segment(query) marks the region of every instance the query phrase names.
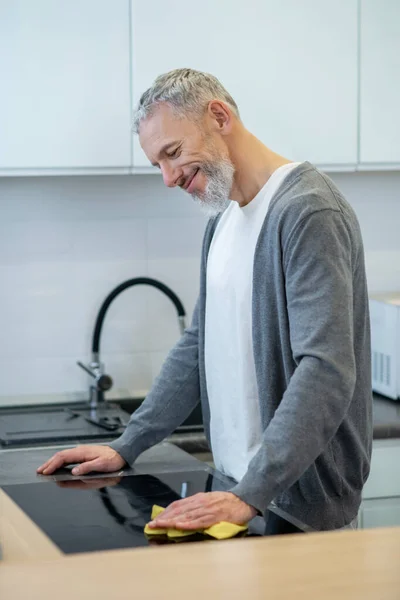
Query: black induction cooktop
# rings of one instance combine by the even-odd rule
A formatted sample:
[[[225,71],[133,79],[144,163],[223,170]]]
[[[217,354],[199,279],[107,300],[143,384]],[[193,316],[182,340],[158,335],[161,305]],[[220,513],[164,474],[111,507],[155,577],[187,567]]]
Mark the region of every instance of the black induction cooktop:
[[[64,481],[5,486],[1,487],[14,501],[64,553],[74,553],[127,548],[166,543],[166,539],[147,538],[143,531],[145,524],[149,521],[153,504],[165,507],[176,500],[199,492],[225,490],[230,487],[227,480],[207,470],[199,471],[168,472],[99,479]],[[302,532],[299,528],[270,511],[267,517],[267,528],[263,519],[259,518],[251,523],[247,536],[282,533]],[[185,542],[198,541],[202,536],[185,538]]]

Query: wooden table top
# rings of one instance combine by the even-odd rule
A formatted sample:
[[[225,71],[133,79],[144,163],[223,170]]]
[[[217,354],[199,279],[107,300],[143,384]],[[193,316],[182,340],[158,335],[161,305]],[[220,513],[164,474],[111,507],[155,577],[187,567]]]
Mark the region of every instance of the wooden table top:
[[[74,598],[89,600],[115,600],[126,598],[175,600],[183,598],[194,600],[250,598],[255,600],[263,598],[276,599],[360,600],[400,600],[400,528],[348,531],[272,537],[235,541],[213,542],[139,549],[64,556],[47,560],[4,563],[0,568],[0,596],[2,600],[70,600]]]

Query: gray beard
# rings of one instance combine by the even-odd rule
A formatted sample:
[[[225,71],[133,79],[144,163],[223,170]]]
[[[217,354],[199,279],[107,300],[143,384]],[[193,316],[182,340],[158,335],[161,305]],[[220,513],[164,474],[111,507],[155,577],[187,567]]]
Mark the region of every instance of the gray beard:
[[[229,204],[229,196],[232,188],[234,175],[234,167],[230,161],[226,159],[222,159],[217,162],[212,162],[204,163],[201,168],[208,180],[206,188],[203,193],[192,193],[192,197],[199,206],[204,214],[209,217],[215,216],[224,211]]]

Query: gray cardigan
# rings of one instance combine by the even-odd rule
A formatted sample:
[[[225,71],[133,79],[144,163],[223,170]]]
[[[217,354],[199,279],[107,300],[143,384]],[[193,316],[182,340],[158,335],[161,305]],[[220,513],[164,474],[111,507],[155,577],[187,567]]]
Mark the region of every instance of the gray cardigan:
[[[263,434],[261,448],[253,458],[243,479],[232,488],[233,493],[263,513],[273,499],[279,507],[316,529],[322,530],[344,527],[356,516],[361,499],[362,488],[369,474],[372,440],[372,409],[370,335],[368,300],[363,248],[359,225],[352,209],[330,179],[306,161],[291,172],[273,197],[258,240],[254,259],[252,323],[253,343]],[[209,440],[210,411],[207,395],[204,356],[207,254],[219,218],[213,218],[208,224],[203,242],[200,293],[191,325],[169,354],[148,396],[132,417],[123,435],[110,444],[130,465],[146,449],[164,439],[182,423],[201,399],[206,434]]]

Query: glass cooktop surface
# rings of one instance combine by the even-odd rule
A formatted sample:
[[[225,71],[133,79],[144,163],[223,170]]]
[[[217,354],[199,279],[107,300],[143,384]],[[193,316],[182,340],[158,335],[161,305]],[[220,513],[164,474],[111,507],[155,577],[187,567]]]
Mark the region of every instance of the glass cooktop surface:
[[[199,492],[227,490],[232,483],[207,470],[168,472],[96,479],[34,483],[23,485],[9,485],[2,488],[12,499],[64,553],[86,552],[143,546],[166,543],[166,538],[148,538],[144,533],[144,526],[150,519],[151,511],[154,504],[166,507],[172,502]],[[300,530],[276,515],[270,514],[273,521],[280,520],[280,528],[270,528],[265,531],[264,520],[259,518],[251,522],[247,536],[288,532],[292,533]],[[197,536],[184,539],[188,542],[206,538]],[[263,526],[260,531],[260,521]]]

